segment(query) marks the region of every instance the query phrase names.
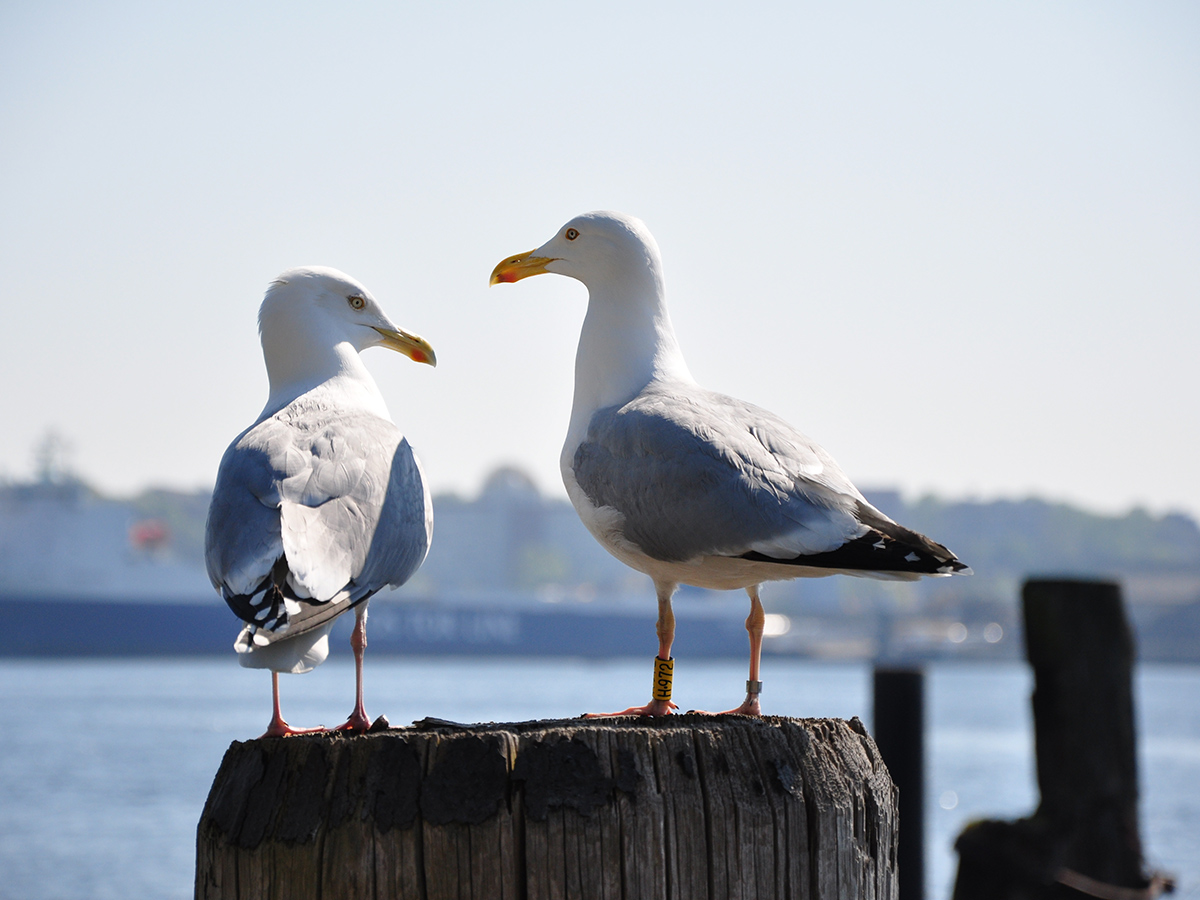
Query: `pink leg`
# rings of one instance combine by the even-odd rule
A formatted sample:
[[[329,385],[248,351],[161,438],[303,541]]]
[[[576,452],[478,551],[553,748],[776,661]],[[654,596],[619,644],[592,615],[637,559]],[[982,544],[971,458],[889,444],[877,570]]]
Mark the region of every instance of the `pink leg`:
[[[658,658],[662,660],[670,660],[675,630],[675,620],[671,604],[671,599],[678,584],[655,582],[659,609],[656,630],[659,641]],[[628,708],[622,711],[610,713],[586,713],[584,718],[595,718],[621,716],[666,716],[679,707],[668,699],[652,699],[647,705]]]
[[[273,715],[266,732],[259,738],[276,737],[282,737],[290,735],[323,732],[325,728],[306,728],[300,729],[294,728],[287,724],[282,717],[280,706],[278,680],[278,672],[272,670],[273,708]]]
[[[759,697],[761,690],[761,682],[759,678],[762,640],[765,618],[765,614],[759,596],[758,585],[754,585],[746,589],[751,601],[751,610],[745,624],[749,635],[750,649],[749,676],[747,684],[747,695],[745,701],[738,707],[717,714],[734,714],[761,717]]]
[[[346,723],[333,730],[365,731],[370,728],[371,723],[365,711],[363,699],[363,662],[365,649],[367,645],[365,627],[367,603],[363,602],[356,609],[356,623],[350,639],[355,658],[356,678],[356,704]]]

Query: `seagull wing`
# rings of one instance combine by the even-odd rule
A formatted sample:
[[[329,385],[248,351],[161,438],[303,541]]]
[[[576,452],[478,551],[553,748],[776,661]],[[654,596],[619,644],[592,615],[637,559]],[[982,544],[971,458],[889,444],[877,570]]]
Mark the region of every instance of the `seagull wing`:
[[[317,406],[296,403],[247,430],[231,445],[221,463],[206,531],[207,563],[210,577],[238,617],[265,631],[263,638],[292,637],[322,625],[385,586],[403,584],[419,566],[427,553],[432,525],[431,508],[419,465],[409,445],[393,423],[365,412],[329,412]]]
[[[574,456],[574,478],[594,505],[615,508],[622,518],[622,535],[650,557],[666,561],[685,561],[707,556],[742,557],[757,561],[850,570],[936,574],[955,557],[947,549],[893,522],[869,504],[825,450],[774,414],[748,403],[691,385],[654,383],[626,405],[598,410]]]

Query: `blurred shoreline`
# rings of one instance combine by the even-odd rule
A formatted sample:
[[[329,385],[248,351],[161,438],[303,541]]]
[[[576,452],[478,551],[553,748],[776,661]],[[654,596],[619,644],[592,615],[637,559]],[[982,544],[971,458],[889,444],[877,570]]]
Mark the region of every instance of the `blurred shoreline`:
[[[931,497],[910,501],[894,490],[865,492],[884,513],[949,545],[977,574],[904,584],[838,576],[766,584],[762,592],[768,615],[764,652],[806,659],[1019,659],[1023,654],[1017,598],[1022,580],[1032,575],[1112,579],[1121,583],[1142,660],[1200,662],[1200,525],[1182,514],[1102,516],[1045,500],[950,502]],[[0,639],[0,656],[187,656],[228,653],[241,624],[220,601],[203,571],[203,536],[209,493],[151,490],[125,500],[107,498],[60,470],[31,483],[0,485],[0,610],[8,626]],[[640,656],[652,651],[655,607],[649,581],[612,558],[588,534],[567,502],[543,495],[524,472],[507,466],[492,473],[476,497],[436,496],[434,538],[429,558],[408,584],[371,600],[371,653],[385,655],[463,654],[604,657]],[[676,597],[680,652],[707,658],[741,657],[746,653],[744,594],[683,588]],[[340,623],[331,645],[339,653],[349,623]]]

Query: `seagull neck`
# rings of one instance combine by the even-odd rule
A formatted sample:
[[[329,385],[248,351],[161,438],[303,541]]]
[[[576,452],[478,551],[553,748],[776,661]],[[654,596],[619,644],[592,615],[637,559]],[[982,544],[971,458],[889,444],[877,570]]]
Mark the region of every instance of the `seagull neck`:
[[[663,297],[661,279],[653,272],[646,272],[650,284],[637,283],[605,288],[604,294],[590,290],[589,306],[582,328],[576,360],[574,396],[570,430],[571,436],[582,440],[592,415],[599,409],[628,402],[652,382],[674,380],[692,382],[692,378],[681,353]]]
[[[274,414],[299,397],[327,384],[337,386],[339,394],[338,406],[356,406],[384,417],[388,416],[386,405],[373,378],[363,364],[358,352],[347,340],[333,345],[311,344],[298,351],[294,346],[287,352],[279,352],[264,338],[263,347],[269,381],[269,397],[259,420]]]

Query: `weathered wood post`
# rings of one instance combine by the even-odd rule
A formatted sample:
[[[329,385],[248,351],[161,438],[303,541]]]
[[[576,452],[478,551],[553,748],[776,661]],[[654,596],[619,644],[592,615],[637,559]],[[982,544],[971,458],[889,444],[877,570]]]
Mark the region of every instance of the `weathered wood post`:
[[[925,900],[924,832],[925,753],[924,746],[924,672],[918,667],[881,666],[875,668],[873,676],[873,735],[899,793],[899,824],[898,867],[899,900]]]
[[[1033,707],[1040,806],[1032,816],[1014,822],[986,821],[970,824],[955,842],[960,858],[954,900],[1032,900],[1064,897],[1063,884],[1092,896],[1129,899],[1153,897],[1168,882],[1144,877],[1137,807],[1138,795],[1132,686],[1133,642],[1117,584],[1097,581],[1030,580],[1022,592],[1027,657],[1035,676]]]
[[[893,900],[896,896],[896,793],[872,739],[859,721],[681,715],[659,720],[580,720],[463,726],[433,720],[362,736],[316,735],[233,743],[225,755],[199,823],[195,897],[199,898],[459,898],[593,898],[711,900],[780,898]]]

